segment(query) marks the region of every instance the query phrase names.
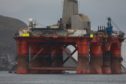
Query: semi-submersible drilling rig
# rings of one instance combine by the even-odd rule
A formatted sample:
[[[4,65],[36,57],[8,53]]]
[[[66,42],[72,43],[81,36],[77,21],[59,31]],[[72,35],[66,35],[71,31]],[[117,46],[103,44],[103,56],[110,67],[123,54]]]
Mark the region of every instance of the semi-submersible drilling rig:
[[[46,28],[37,28],[33,21],[31,19],[27,28],[24,28],[20,30],[19,31],[15,38],[17,44],[18,62],[17,66],[16,73],[20,74],[37,73],[63,73],[67,71],[74,71],[78,74],[120,74],[122,71],[122,65],[121,63],[123,59],[122,60],[121,51],[121,45],[124,39],[124,33],[116,31],[113,31],[113,27],[111,22],[111,18],[108,18],[107,26],[100,26],[98,27],[98,31],[95,31],[91,30],[91,23],[88,17],[88,16],[81,14],[78,13],[78,1],[76,0],[64,0],[63,13],[63,14],[62,18],[58,21],[56,25],[47,26]],[[74,67],[70,66],[64,65],[69,59],[72,59],[76,64]],[[73,46],[75,50],[71,51],[68,47],[69,46]],[[76,60],[73,55],[75,53],[79,54],[78,55]]]

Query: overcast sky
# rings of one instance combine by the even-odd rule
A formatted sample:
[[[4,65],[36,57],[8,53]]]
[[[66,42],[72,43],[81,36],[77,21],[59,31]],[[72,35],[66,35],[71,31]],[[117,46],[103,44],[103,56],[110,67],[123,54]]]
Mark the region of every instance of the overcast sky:
[[[26,22],[28,21],[28,18],[32,18],[31,17],[36,20],[39,25],[44,26],[49,25],[47,24],[52,24],[56,23],[58,19],[62,16],[62,8],[63,0],[0,0],[0,15],[15,17],[22,20]],[[109,15],[113,20],[121,29],[121,30],[126,31],[125,26],[126,28],[126,0],[79,0],[79,7],[80,13],[81,13],[85,14],[89,16],[92,23],[92,27],[95,28],[99,25],[105,25],[106,19]]]

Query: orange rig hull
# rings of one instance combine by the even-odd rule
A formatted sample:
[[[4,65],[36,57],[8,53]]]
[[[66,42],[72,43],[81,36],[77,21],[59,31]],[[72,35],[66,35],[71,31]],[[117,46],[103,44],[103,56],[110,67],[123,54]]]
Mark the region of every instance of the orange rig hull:
[[[121,74],[121,64],[122,60],[121,53],[121,42],[120,38],[116,37],[110,37],[106,38],[107,41],[103,38],[96,36],[92,38],[84,36],[85,37],[36,37],[30,36],[32,37],[15,37],[17,43],[18,61],[16,72],[16,73],[21,74],[25,74],[34,73],[38,74],[40,73],[45,74],[65,73],[65,71],[76,71],[77,74]],[[78,52],[78,60],[75,60],[76,65],[77,63],[76,67],[64,66],[65,61],[66,62],[71,58],[75,59],[72,57],[75,52]],[[71,45],[75,47],[75,49],[73,52],[69,53],[68,52],[66,49],[68,45]],[[69,54],[65,60],[64,58],[63,51]]]

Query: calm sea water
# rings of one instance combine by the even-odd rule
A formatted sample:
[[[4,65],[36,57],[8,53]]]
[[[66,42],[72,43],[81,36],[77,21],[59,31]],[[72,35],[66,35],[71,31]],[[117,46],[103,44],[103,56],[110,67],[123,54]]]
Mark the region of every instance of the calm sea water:
[[[126,74],[118,75],[84,75],[68,74],[58,74],[56,75],[57,74],[50,75],[40,74],[36,75],[38,74],[21,75],[15,74],[10,74],[6,72],[0,72],[0,84],[126,84]]]

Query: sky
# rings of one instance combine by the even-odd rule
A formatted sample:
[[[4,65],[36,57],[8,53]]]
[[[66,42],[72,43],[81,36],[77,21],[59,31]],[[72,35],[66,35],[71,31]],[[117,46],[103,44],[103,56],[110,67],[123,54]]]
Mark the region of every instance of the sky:
[[[27,23],[29,18],[34,18],[32,19],[36,20],[37,24],[41,26],[45,26],[57,23],[57,21],[62,15],[63,0],[0,0],[0,15],[8,16],[17,18]],[[111,17],[116,25],[118,25],[121,30],[125,32],[126,32],[126,0],[79,0],[79,12],[83,14],[88,15],[92,24],[92,29],[93,29],[97,28],[98,25],[106,25],[106,23],[107,17]]]

